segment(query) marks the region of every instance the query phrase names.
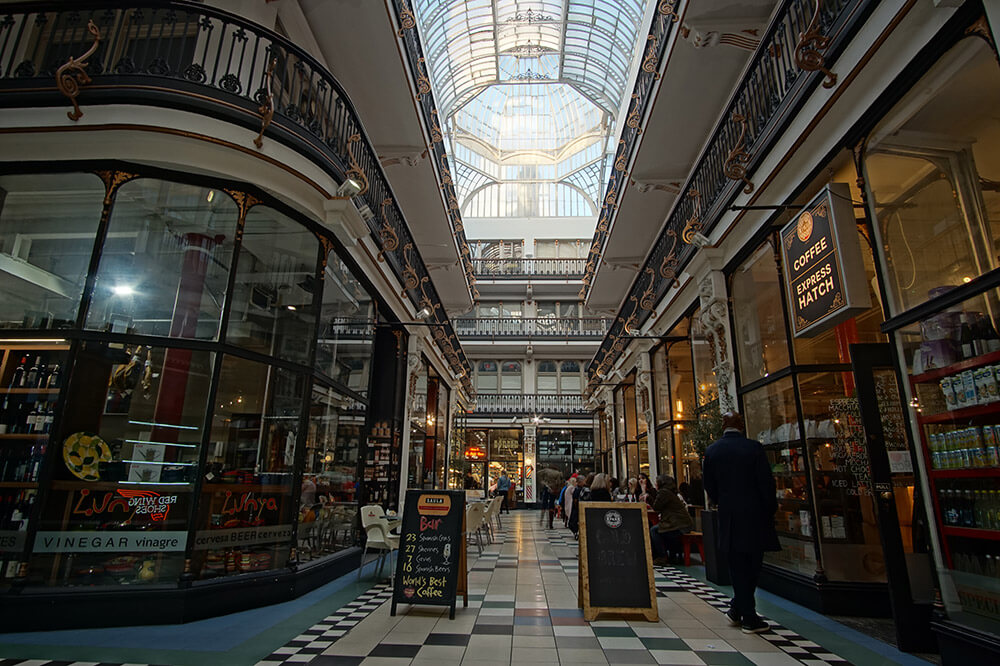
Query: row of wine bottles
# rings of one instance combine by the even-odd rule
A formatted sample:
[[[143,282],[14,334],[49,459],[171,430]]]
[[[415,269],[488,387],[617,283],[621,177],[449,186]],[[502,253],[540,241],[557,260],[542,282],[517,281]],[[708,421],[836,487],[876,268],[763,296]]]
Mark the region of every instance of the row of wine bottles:
[[[37,481],[39,472],[46,448],[44,443],[37,443],[30,446],[16,446],[6,445],[0,446],[0,482],[28,482]]]
[[[50,365],[43,362],[42,356],[38,355],[35,359],[34,364],[28,367],[28,356],[23,356],[13,372],[8,387],[13,389],[22,388],[54,389],[59,387],[62,380],[62,374],[59,364]]]
[[[0,530],[21,530],[25,529],[37,492],[33,489],[15,491],[0,493]]]
[[[54,402],[18,400],[9,396],[5,396],[0,407],[0,434],[49,434],[55,417]]]

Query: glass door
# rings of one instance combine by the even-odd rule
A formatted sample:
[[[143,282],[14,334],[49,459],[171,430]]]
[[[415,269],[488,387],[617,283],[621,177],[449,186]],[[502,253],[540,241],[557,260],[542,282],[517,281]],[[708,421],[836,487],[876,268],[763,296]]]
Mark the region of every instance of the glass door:
[[[919,498],[914,498],[916,491],[912,450],[909,443],[892,349],[889,344],[851,344],[850,351],[861,421],[867,443],[868,462],[867,485],[874,501],[885,563],[885,569],[896,626],[898,648],[904,651],[930,651],[935,647],[930,624],[933,596],[932,567],[924,533],[926,523]]]

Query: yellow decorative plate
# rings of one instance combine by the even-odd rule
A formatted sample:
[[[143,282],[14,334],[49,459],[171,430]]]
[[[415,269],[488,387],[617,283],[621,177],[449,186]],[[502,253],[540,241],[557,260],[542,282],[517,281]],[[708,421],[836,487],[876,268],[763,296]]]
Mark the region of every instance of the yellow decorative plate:
[[[67,467],[73,475],[85,481],[96,481],[100,480],[99,467],[99,462],[108,462],[112,460],[112,455],[109,445],[97,435],[85,432],[76,432],[65,439],[63,446],[63,458]]]

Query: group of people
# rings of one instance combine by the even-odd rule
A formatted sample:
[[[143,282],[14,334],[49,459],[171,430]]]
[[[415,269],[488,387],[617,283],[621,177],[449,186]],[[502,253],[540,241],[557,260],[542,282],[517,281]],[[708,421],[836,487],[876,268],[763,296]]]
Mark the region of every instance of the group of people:
[[[703,466],[703,484],[711,506],[717,509],[718,551],[727,559],[734,593],[727,615],[731,625],[741,627],[744,633],[759,633],[769,630],[769,624],[756,614],[755,590],[762,566],[764,552],[781,550],[774,525],[777,503],[774,477],[761,444],[744,436],[744,422],[741,414],[730,412],[723,416],[723,436],[706,449]],[[679,489],[674,478],[668,475],[659,475],[654,485],[645,473],[623,485],[605,473],[583,475],[575,473],[563,483],[562,473],[549,468],[540,471],[543,507],[550,529],[557,511],[577,539],[581,503],[589,501],[625,501],[646,503],[649,507],[651,544],[655,564],[662,565],[681,557],[682,535],[693,530],[694,525],[687,500],[692,498],[692,488]]]
[[[561,481],[561,476],[557,479],[551,475],[542,475],[543,508],[548,513],[548,527],[552,527],[553,517],[558,511],[567,526],[578,539],[580,504],[587,501],[606,502],[616,501],[645,503],[650,511],[650,524],[651,544],[655,564],[663,565],[680,559],[682,550],[681,535],[694,529],[694,523],[684,497],[680,494],[675,480],[670,475],[660,475],[655,484],[643,472],[622,486],[617,479],[605,473],[583,475],[574,472],[560,489],[557,484]]]

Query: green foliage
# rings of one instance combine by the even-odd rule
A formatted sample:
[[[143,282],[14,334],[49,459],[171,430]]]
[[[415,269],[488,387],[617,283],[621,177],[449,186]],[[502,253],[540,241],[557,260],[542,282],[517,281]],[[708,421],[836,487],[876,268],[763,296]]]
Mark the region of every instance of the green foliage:
[[[697,420],[690,428],[689,441],[700,457],[703,456],[707,447],[720,438],[723,432],[722,415],[717,404],[709,407],[700,413]]]

